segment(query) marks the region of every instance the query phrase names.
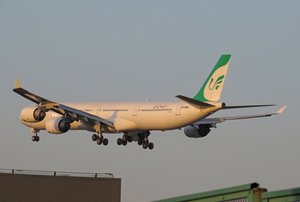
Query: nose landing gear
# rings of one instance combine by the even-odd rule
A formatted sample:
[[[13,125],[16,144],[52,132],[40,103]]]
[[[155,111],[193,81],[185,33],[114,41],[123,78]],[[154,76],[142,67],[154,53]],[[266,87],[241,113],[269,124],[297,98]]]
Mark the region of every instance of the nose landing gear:
[[[31,132],[33,133],[32,140],[34,142],[39,142],[40,138],[38,135],[39,130],[33,129],[32,127]]]
[[[36,135],[32,136],[32,141],[34,142],[38,142],[40,139],[40,137]]]

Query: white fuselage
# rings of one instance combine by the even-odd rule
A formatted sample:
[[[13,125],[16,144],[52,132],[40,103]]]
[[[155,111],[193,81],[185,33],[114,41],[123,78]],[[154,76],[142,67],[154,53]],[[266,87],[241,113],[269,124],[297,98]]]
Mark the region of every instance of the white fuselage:
[[[177,129],[193,123],[219,110],[221,106],[210,107],[206,108],[199,108],[182,101],[177,102],[145,102],[137,103],[139,102],[131,103],[67,103],[65,104],[73,108],[101,117],[114,123],[114,127],[107,127],[102,129],[102,132],[109,133],[128,132],[132,132],[156,130],[162,130],[160,131]],[[62,116],[52,111],[48,111],[45,118],[42,121],[35,123],[24,122],[20,116],[20,120],[24,125],[37,130],[45,130],[46,123],[48,119],[61,117]],[[70,130],[85,130],[94,131],[95,128],[76,121],[71,124]]]

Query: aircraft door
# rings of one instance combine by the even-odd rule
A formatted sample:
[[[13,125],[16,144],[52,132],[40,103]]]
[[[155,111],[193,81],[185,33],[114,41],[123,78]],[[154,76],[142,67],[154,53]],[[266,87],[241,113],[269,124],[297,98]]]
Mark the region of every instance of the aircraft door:
[[[140,106],[135,106],[133,109],[132,115],[135,116],[137,116],[137,112],[139,111]]]
[[[176,116],[180,116],[181,114],[181,106],[179,103],[176,107],[175,114]]]

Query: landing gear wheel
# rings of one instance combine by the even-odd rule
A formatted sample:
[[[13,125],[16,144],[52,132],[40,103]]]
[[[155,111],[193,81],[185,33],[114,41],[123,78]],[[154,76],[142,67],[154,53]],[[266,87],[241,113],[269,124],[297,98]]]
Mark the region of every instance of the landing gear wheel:
[[[148,144],[147,143],[143,143],[143,147],[142,145],[143,149],[147,149],[148,148]]]
[[[39,136],[32,136],[32,141],[34,142],[38,142],[40,140]]]
[[[93,134],[92,137],[92,141],[95,141],[99,138],[97,134]]]
[[[122,143],[125,147],[127,144],[127,140],[122,140]]]
[[[104,145],[108,145],[108,139],[106,138],[104,138],[102,142],[103,144]]]
[[[143,141],[142,140],[138,140],[137,144],[138,142],[138,145],[142,145],[143,143]]]
[[[100,145],[102,144],[102,138],[98,138],[96,141],[97,144]]]
[[[134,139],[130,136],[129,137],[128,135],[127,140],[130,144],[133,140]]]
[[[120,145],[122,144],[122,139],[120,138],[117,139],[117,144]]]
[[[154,145],[151,141],[148,146],[148,147],[151,151],[154,147]]]

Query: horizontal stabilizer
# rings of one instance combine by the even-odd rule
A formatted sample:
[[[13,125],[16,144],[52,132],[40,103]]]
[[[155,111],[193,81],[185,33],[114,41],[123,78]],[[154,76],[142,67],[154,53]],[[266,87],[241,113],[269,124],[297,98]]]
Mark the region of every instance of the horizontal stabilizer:
[[[211,104],[196,100],[182,95],[177,95],[176,97],[184,101],[197,107],[212,107],[215,105],[211,105]]]

